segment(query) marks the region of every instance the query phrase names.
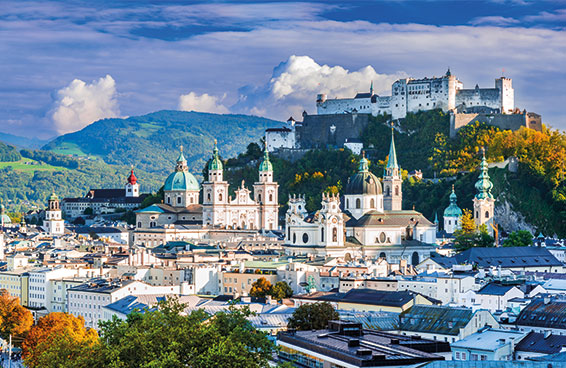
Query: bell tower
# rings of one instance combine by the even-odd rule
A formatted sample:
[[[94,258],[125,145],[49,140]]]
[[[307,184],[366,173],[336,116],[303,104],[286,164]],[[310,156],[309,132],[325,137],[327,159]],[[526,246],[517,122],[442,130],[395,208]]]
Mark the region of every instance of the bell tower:
[[[259,205],[260,229],[267,230],[273,230],[278,229],[279,225],[278,220],[278,211],[279,207],[278,202],[278,183],[273,181],[273,167],[270,161],[267,149],[265,149],[263,159],[259,166],[259,180],[253,185],[254,189],[254,200]]]
[[[128,177],[127,182],[125,188],[126,189],[125,196],[128,197],[139,197],[139,185],[137,182],[137,177],[135,176],[133,166],[130,173]]]
[[[216,140],[215,139],[212,158],[208,165],[208,180],[202,184],[203,190],[203,225],[213,226],[217,225],[222,226],[227,226],[227,215],[229,200],[229,183],[223,180],[223,164],[220,158]]]
[[[54,192],[48,199],[48,206],[45,212],[45,225],[47,232],[51,235],[60,235],[64,234],[64,222],[62,218],[62,212],[60,206],[59,199]]]
[[[494,223],[494,206],[495,200],[491,192],[493,186],[488,173],[488,165],[485,156],[485,150],[482,148],[482,160],[480,166],[480,174],[475,185],[477,192],[473,200],[474,206],[474,218],[475,222],[478,227],[485,224],[490,235],[493,235],[493,230],[492,226]]]

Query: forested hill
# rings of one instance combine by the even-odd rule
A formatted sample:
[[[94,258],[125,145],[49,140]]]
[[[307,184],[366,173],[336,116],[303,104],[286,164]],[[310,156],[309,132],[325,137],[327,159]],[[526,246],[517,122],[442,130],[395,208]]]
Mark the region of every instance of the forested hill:
[[[545,128],[543,132],[523,128],[518,131],[502,131],[495,127],[477,123],[462,128],[455,139],[449,139],[449,117],[440,110],[408,114],[406,119],[395,124],[395,137],[398,161],[403,170],[403,175],[407,179],[407,171],[418,169],[423,171],[425,178],[439,177],[438,182],[405,180],[403,191],[403,205],[406,210],[415,207],[432,221],[437,213],[441,222],[444,209],[448,206],[451,187],[454,183],[460,208],[471,208],[475,191],[474,184],[478,176],[477,169],[481,158],[480,147],[486,147],[488,162],[499,162],[513,155],[519,159],[519,172],[511,173],[504,169],[490,169],[494,185],[493,194],[498,197],[496,213],[500,213],[501,227],[505,230],[514,231],[516,226],[549,235],[566,236],[566,184],[564,168],[566,161],[566,136],[562,133]],[[308,211],[320,209],[321,191],[343,193],[349,176],[355,172],[360,158],[346,149],[312,151],[293,163],[276,157],[272,158],[275,178],[280,184],[280,203],[284,212],[289,193],[306,194]],[[391,129],[387,117],[379,116],[371,120],[362,137],[371,163],[370,170],[381,178],[391,139]],[[227,161],[225,177],[233,187],[243,180],[247,183],[257,180],[257,167],[261,154],[260,147],[251,145],[247,152]]]
[[[263,135],[266,128],[280,126],[281,122],[254,116],[174,111],[164,110],[145,115],[120,119],[104,119],[93,123],[79,131],[61,136],[44,146],[43,149],[62,154],[71,154],[79,156],[97,156],[109,164],[120,165],[134,165],[136,168],[159,174],[166,174],[173,169],[175,160],[178,155],[179,146],[184,145],[184,154],[188,161],[191,172],[200,173],[207,159],[211,154],[214,138],[218,141],[219,148],[224,157],[234,156],[243,151],[250,142],[257,142]]]

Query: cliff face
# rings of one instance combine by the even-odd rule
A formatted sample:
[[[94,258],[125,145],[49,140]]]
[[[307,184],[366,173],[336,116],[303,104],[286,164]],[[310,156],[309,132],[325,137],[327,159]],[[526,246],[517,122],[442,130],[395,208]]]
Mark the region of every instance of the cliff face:
[[[523,214],[519,212],[514,209],[512,204],[503,196],[498,196],[495,208],[495,216],[500,227],[504,229],[508,232],[511,232],[521,230],[525,230],[529,231],[532,235],[537,235],[536,231],[536,227],[529,223]]]

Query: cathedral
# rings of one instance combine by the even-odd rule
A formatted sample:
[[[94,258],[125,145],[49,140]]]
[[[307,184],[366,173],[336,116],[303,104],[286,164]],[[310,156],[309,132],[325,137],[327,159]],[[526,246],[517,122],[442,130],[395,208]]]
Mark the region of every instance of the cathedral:
[[[235,196],[231,197],[229,193],[229,183],[223,179],[223,165],[215,142],[212,158],[208,165],[208,176],[202,184],[202,205],[200,202],[201,188],[196,178],[190,173],[182,149],[177,159],[174,172],[167,177],[164,184],[164,198],[163,203],[155,204],[143,209],[136,211],[136,219],[138,240],[145,239],[140,234],[150,229],[153,237],[157,237],[160,229],[166,232],[172,229],[178,235],[184,230],[191,228],[205,229],[210,228],[240,230],[275,230],[279,228],[278,217],[278,186],[273,177],[273,168],[266,150],[260,164],[258,181],[253,184],[253,192],[246,188],[244,181],[235,191]]]
[[[322,208],[310,216],[305,209],[306,202],[304,197],[293,196],[289,198],[289,208],[286,215],[286,252],[291,255],[310,255],[352,258],[385,258],[394,263],[404,259],[415,265],[435,251],[434,244],[436,240],[436,226],[416,210],[402,210],[402,184],[401,169],[398,165],[393,132],[392,133],[389,155],[382,182],[369,169],[369,161],[363,156],[359,164],[358,172],[349,179],[344,192],[343,203],[338,195],[322,194]]]

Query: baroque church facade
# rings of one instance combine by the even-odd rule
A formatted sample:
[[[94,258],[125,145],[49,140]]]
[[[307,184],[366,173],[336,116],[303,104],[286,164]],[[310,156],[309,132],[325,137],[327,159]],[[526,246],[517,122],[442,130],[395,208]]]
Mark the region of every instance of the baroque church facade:
[[[340,196],[323,194],[320,210],[310,215],[305,211],[306,202],[304,197],[293,196],[289,198],[289,209],[286,215],[285,248],[288,255],[309,255],[352,258],[386,258],[391,262],[397,262],[404,259],[415,265],[428,256],[435,249],[436,233],[436,226],[416,210],[402,210],[402,186],[401,169],[397,162],[393,130],[388,161],[384,172],[383,183],[369,170],[369,162],[364,156],[360,161],[358,171],[348,180],[342,203]]]
[[[149,231],[157,237],[161,231],[169,232],[174,231],[177,236],[185,230],[214,228],[219,229],[246,230],[275,230],[279,228],[278,217],[278,184],[274,181],[272,164],[266,151],[260,164],[258,181],[253,185],[253,192],[246,188],[244,182],[235,191],[235,196],[230,198],[228,182],[223,179],[223,165],[215,143],[212,159],[208,166],[208,176],[202,184],[202,205],[200,201],[201,186],[198,181],[189,171],[182,149],[176,161],[175,171],[168,176],[164,185],[164,198],[163,203],[157,203],[143,209],[136,211],[136,232],[140,234]],[[198,232],[193,236],[200,237],[202,233]]]

